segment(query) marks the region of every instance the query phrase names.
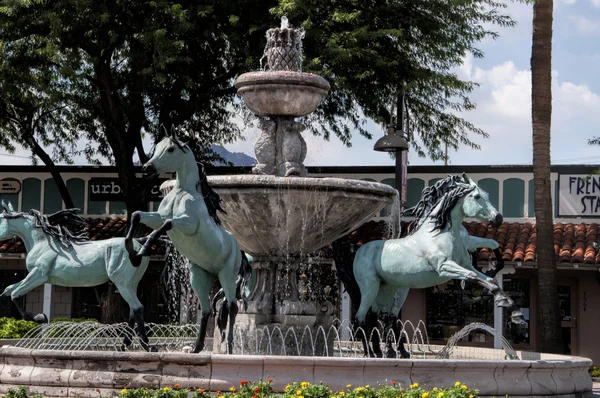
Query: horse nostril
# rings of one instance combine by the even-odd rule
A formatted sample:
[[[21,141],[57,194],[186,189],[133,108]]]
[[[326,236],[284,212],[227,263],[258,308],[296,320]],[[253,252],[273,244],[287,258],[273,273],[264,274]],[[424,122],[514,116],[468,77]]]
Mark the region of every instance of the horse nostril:
[[[500,226],[503,222],[503,218],[502,214],[498,213],[495,218],[495,221],[496,225]]]

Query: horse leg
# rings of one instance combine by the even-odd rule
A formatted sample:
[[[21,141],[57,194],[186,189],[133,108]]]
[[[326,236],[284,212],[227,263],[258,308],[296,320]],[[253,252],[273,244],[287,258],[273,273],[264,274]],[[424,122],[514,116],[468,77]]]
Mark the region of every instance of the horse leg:
[[[357,280],[361,293],[361,301],[358,309],[356,315],[359,327],[363,327],[363,347],[365,351],[365,356],[369,357],[372,351],[370,350],[368,341],[369,337],[369,330],[371,326],[367,321],[367,316],[371,308],[377,297],[380,284],[374,277],[370,284],[363,280]]]
[[[402,307],[410,289],[404,288],[399,288],[393,284],[383,283],[380,285],[376,300],[372,308],[374,312],[379,314],[380,318],[384,324],[384,336],[386,348],[386,357],[391,358],[396,358],[396,343],[400,337],[394,327],[397,319],[396,315]],[[392,336],[389,335],[391,330]]]
[[[200,326],[193,352],[198,354],[204,347],[207,326],[211,310],[209,295],[213,285],[215,277],[197,265],[189,261],[188,267],[190,272],[190,281],[192,289],[198,298],[201,311],[201,317]]]
[[[367,323],[371,339],[371,344],[373,351],[374,356],[378,358],[382,358],[383,354],[381,348],[381,337],[379,333],[378,322],[378,314],[372,310],[367,314]]]
[[[42,313],[34,316],[23,308],[17,300],[20,297],[26,294],[32,290],[46,283],[48,279],[39,268],[34,268],[25,278],[14,287],[10,293],[11,298],[24,320],[34,321],[38,323],[47,323],[48,319],[46,315]]]
[[[241,252],[237,251],[236,250],[235,255],[230,256],[230,261],[233,261],[233,266],[227,267],[223,269],[219,273],[219,280],[223,289],[225,298],[228,305],[229,321],[227,333],[227,354],[233,354],[233,343],[235,320],[238,313],[238,309],[236,292],[237,290],[236,283],[239,266],[234,266],[242,263]]]
[[[168,231],[172,229],[173,225],[171,220],[167,220],[162,226],[151,233],[146,241],[136,255],[142,257],[151,255],[152,251],[152,245],[164,234]]]
[[[135,324],[142,348],[146,351],[150,351],[149,340],[146,331],[144,317],[144,308],[142,304],[139,300],[136,293],[137,286],[134,287],[129,285],[116,285],[120,294],[129,305],[130,309],[130,315],[128,324],[131,329]],[[126,335],[124,339],[124,344],[128,347],[131,343],[131,339]]]

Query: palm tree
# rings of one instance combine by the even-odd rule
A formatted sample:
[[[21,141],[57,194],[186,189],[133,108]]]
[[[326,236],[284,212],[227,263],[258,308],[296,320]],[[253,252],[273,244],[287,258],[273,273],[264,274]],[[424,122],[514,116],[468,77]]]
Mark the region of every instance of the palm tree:
[[[545,352],[556,352],[560,350],[560,325],[558,315],[557,278],[556,271],[556,257],[554,248],[553,229],[553,211],[551,197],[551,186],[550,169],[551,165],[550,148],[552,106],[551,71],[553,8],[553,0],[535,0],[533,7],[533,33],[531,62],[532,82],[532,113],[534,200],[536,218],[537,236],[538,292],[538,315],[539,341],[538,350]]]

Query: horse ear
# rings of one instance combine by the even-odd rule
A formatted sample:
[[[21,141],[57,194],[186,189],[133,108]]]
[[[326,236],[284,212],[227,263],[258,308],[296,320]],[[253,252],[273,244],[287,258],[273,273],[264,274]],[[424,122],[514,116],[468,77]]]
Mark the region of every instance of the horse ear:
[[[3,208],[5,213],[8,213],[9,212],[5,202],[3,199],[1,202],[2,209]]]
[[[164,131],[165,138],[166,137],[170,137],[169,131],[168,131],[164,125],[165,124],[161,124],[160,128]]]
[[[13,213],[14,211],[14,209],[10,201],[8,203],[8,211],[9,213]]]

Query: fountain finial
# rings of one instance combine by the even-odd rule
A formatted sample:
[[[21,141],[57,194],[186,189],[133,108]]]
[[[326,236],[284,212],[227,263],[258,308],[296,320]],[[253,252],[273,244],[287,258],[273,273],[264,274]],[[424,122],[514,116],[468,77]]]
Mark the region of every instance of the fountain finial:
[[[288,29],[289,27],[289,22],[287,16],[282,16],[281,18],[281,22],[280,29]]]

